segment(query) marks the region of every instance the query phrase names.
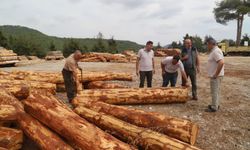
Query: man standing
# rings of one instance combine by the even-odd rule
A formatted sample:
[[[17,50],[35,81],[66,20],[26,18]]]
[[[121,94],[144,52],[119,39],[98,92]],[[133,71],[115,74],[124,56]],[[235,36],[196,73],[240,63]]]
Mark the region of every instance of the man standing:
[[[77,50],[67,58],[66,59],[64,67],[62,71],[63,79],[64,79],[65,89],[66,89],[67,95],[67,96],[70,103],[76,96],[77,92],[80,92],[81,88],[78,77],[77,69],[82,70],[78,65],[78,63],[82,56],[81,52],[78,50]]]
[[[220,101],[220,88],[221,84],[224,74],[224,57],[222,51],[218,47],[216,44],[216,41],[212,38],[208,38],[207,41],[207,47],[209,52],[207,69],[209,77],[210,77],[210,87],[212,99],[212,104],[208,106],[207,112],[215,112],[219,109]]]
[[[147,87],[152,87],[152,79],[154,72],[155,74],[154,59],[154,53],[152,49],[153,47],[153,43],[152,41],[148,41],[145,48],[139,50],[137,59],[136,64],[136,73],[138,77],[140,74],[140,83],[139,87],[142,88],[144,87],[145,77],[147,80]]]
[[[183,64],[180,60],[180,56],[179,55],[175,55],[174,57],[169,56],[164,59],[161,64],[163,80],[163,87],[167,87],[170,81],[171,85],[171,87],[175,87],[177,81],[178,73],[178,69],[180,69],[182,77],[185,82],[185,85],[182,86],[185,86],[187,82],[187,78],[186,73],[185,73]]]
[[[198,100],[197,93],[197,84],[196,75],[197,71],[199,74],[200,70],[200,63],[198,53],[196,48],[192,46],[192,42],[191,39],[185,39],[184,42],[184,48],[182,50],[182,59],[181,59],[184,65],[186,75],[188,76],[186,77],[190,77],[191,82],[192,86],[192,94],[193,100]],[[184,81],[186,80],[182,79],[182,83],[185,84]]]

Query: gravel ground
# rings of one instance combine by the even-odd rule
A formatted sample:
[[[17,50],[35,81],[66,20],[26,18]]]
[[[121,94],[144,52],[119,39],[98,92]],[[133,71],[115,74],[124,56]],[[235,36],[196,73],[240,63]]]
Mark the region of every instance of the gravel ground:
[[[190,120],[197,123],[200,127],[199,134],[195,145],[201,149],[212,150],[250,150],[250,69],[250,57],[225,57],[225,76],[223,80],[222,90],[221,107],[219,111],[215,113],[208,113],[204,111],[211,101],[210,95],[209,80],[206,74],[206,66],[207,56],[201,56],[202,73],[198,75],[198,89],[199,101],[190,101],[185,104],[148,105],[127,106],[138,108],[147,111],[153,111]],[[131,82],[126,82],[116,81],[122,84],[132,87],[138,87],[138,78],[135,74],[135,64],[109,63],[79,63],[85,70],[94,71],[132,72],[135,81]],[[52,62],[43,62],[39,64],[9,68],[5,68],[2,70],[28,70],[51,71],[60,71],[65,61],[54,61]],[[162,85],[162,80],[160,66],[160,62],[162,58],[156,58],[156,65],[157,69],[153,79],[153,86],[158,87]],[[65,99],[65,94],[59,94],[58,96]],[[180,80],[178,80],[178,85],[180,85]],[[28,149],[26,145],[26,149]]]

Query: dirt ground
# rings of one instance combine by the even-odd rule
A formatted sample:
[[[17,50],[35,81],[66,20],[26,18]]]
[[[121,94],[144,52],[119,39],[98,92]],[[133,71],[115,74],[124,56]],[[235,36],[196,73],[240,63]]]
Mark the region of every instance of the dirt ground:
[[[211,102],[209,83],[209,80],[206,74],[206,66],[207,56],[201,56],[201,74],[198,75],[198,91],[199,101],[190,101],[185,104],[146,105],[128,106],[138,108],[147,111],[153,111],[190,120],[197,123],[200,127],[197,141],[195,145],[201,149],[210,150],[250,150],[250,57],[225,57],[225,76],[223,80],[221,103],[220,110],[215,113],[209,113],[204,111]],[[123,82],[117,81],[120,83],[132,87],[138,87],[138,78],[135,74],[135,64],[102,63],[79,63],[85,70],[96,71],[131,72],[134,77],[134,82]],[[5,68],[2,70],[29,70],[52,71],[60,71],[63,66],[64,61],[54,61],[52,62],[44,62],[39,64],[9,68]],[[160,62],[162,58],[156,58],[156,73],[153,78],[153,86],[158,87],[162,85],[162,80],[160,66]],[[59,94],[60,97],[64,97],[64,94]],[[178,80],[178,85],[180,85],[180,80]]]

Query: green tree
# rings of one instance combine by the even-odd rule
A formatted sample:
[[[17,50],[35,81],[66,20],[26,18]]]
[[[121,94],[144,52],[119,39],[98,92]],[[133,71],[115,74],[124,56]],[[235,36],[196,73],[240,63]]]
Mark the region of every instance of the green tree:
[[[117,47],[117,45],[116,40],[115,42],[113,35],[112,38],[108,40],[108,52],[113,53],[119,53]]]
[[[244,46],[244,42],[247,41],[248,41],[248,47],[250,44],[250,38],[248,34],[244,34],[242,39],[240,45]]]
[[[50,42],[49,50],[52,51],[56,51],[56,47],[54,43],[52,42]]]
[[[105,52],[106,50],[106,49],[103,38],[103,35],[100,31],[97,36],[97,42],[98,43],[94,44],[93,49],[94,52]]]
[[[0,32],[0,46],[7,48],[8,47],[8,43],[7,38],[3,35],[1,31]]]
[[[224,39],[220,42],[223,43],[228,43],[230,47],[231,46],[236,46],[236,42],[234,40],[230,39]]]
[[[63,47],[63,54],[66,58],[67,57],[71,54],[75,52],[76,50],[80,50],[80,48],[79,44],[76,40],[72,39],[68,40],[66,40]]]
[[[193,46],[197,48],[197,50],[201,52],[205,52],[206,51],[204,43],[202,40],[202,38],[196,35],[194,36],[192,36],[192,38]]]
[[[241,37],[242,31],[243,23],[245,15],[250,15],[250,0],[223,0],[221,1],[216,3],[217,7],[215,8],[214,9],[214,13],[216,21],[221,24],[226,25],[227,25],[228,22],[232,20],[237,20],[237,28],[236,45],[239,46],[240,44]]]
[[[157,49],[163,48],[162,47],[161,45],[160,42],[158,42],[156,48]]]

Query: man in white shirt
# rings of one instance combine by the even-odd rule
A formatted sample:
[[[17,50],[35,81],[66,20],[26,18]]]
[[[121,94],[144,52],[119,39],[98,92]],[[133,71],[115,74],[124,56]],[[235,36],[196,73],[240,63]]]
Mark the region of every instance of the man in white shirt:
[[[185,72],[183,64],[180,60],[180,56],[177,55],[173,57],[171,56],[167,57],[162,61],[161,65],[162,69],[163,81],[163,87],[167,87],[170,81],[171,85],[171,87],[175,87],[177,81],[178,73],[178,69],[180,69],[181,73],[183,79],[185,84],[187,84],[187,76]]]
[[[207,69],[208,75],[210,79],[210,85],[212,100],[212,104],[208,106],[207,112],[215,112],[219,109],[220,101],[220,90],[221,84],[224,74],[224,57],[222,51],[218,47],[216,44],[216,41],[212,38],[208,38],[207,41],[207,45],[209,53],[208,60]]]
[[[154,72],[155,74],[154,59],[154,51],[152,50],[153,46],[153,42],[152,41],[148,41],[146,44],[145,48],[139,50],[137,59],[136,64],[136,73],[138,77],[140,74],[140,83],[139,87],[141,88],[145,87],[144,86],[145,79],[147,79],[147,87],[152,87],[152,79]]]

